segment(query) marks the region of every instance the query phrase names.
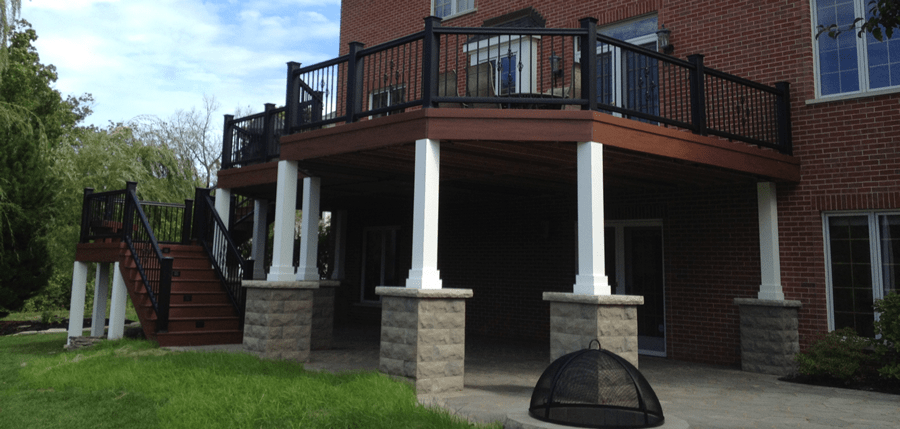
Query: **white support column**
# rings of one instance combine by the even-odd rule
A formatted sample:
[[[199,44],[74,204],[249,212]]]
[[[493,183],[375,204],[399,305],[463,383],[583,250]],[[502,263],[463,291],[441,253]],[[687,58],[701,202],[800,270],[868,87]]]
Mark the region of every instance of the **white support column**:
[[[88,262],[75,261],[73,271],[72,291],[71,292],[69,318],[68,337],[77,337],[82,335],[86,292],[86,287],[88,272]],[[67,338],[67,346],[72,341]]]
[[[268,200],[255,199],[254,202],[254,216],[251,257],[254,261],[253,272],[253,279],[258,280],[265,280],[265,254],[267,239],[267,234]]]
[[[574,286],[574,293],[581,295],[611,295],[611,289],[605,271],[604,211],[603,174],[603,145],[596,142],[578,142],[577,147],[577,205],[578,227],[578,272]]]
[[[343,210],[332,212],[331,225],[331,234],[334,240],[334,265],[331,277],[332,280],[342,280],[344,277],[345,256],[346,252],[347,218],[347,212]]]
[[[318,252],[318,227],[320,215],[320,187],[321,179],[317,177],[304,177],[303,182],[302,217],[301,228],[301,242],[299,264],[297,271],[297,281],[320,280],[317,266]]]
[[[217,188],[215,192],[215,209],[227,229],[229,227],[230,217],[231,189],[221,188]]]
[[[781,282],[780,263],[780,254],[778,232],[777,194],[775,182],[760,182],[758,186],[758,204],[760,248],[761,282],[758,298],[766,300],[784,300],[784,296]]]
[[[103,336],[105,324],[107,302],[109,290],[109,263],[98,263],[96,270],[94,294],[94,300],[92,316],[91,336],[98,337]]]
[[[125,312],[128,294],[126,289],[125,282],[120,269],[119,262],[115,262],[113,269],[113,284],[111,298],[108,337],[110,340],[122,338],[124,336]]]
[[[295,234],[295,220],[298,170],[296,161],[282,160],[278,162],[277,180],[273,250],[273,260],[267,277],[267,281],[294,281],[296,277],[295,270],[293,266],[293,246]]]
[[[415,158],[414,217],[413,225],[412,264],[406,284],[407,288],[422,289],[442,289],[442,283],[437,266],[439,194],[440,143],[438,140],[422,139],[416,141]]]

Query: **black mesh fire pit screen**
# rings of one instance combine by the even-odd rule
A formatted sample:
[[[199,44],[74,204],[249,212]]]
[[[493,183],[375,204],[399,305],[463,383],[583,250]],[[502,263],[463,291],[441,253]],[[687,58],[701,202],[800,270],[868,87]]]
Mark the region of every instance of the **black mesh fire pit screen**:
[[[615,354],[604,350],[588,348],[565,355],[554,361],[543,373],[534,389],[528,413],[536,419],[558,424],[594,428],[643,428],[661,426],[664,422],[664,416],[657,396],[641,373],[632,364]]]

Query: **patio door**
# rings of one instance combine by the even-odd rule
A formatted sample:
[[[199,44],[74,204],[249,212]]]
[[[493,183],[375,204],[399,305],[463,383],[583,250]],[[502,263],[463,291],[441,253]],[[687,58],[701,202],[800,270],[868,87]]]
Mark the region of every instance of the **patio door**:
[[[626,295],[640,295],[644,297],[644,304],[638,307],[638,347],[641,354],[657,356],[666,356],[666,342],[663,245],[662,227],[660,221],[607,221],[605,230],[606,252],[606,273],[615,294]]]

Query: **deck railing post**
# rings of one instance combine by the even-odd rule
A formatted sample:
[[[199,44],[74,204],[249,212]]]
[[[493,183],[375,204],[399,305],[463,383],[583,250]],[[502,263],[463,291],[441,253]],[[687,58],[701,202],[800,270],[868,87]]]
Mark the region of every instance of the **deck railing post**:
[[[193,218],[193,208],[194,204],[192,199],[184,199],[184,206],[182,226],[182,236],[181,240],[183,245],[189,245],[192,237],[191,230]]]
[[[94,190],[93,188],[84,188],[83,204],[82,211],[80,238],[80,243],[87,243],[90,229],[90,219],[92,215],[91,198],[91,194],[93,194]]]
[[[695,54],[688,57],[688,61],[692,63],[695,67],[691,70],[690,77],[690,87],[691,117],[693,128],[692,132],[701,135],[707,135],[707,124],[705,92],[705,74],[703,60],[704,56],[700,54]]]
[[[285,108],[284,135],[290,135],[293,131],[294,127],[297,126],[297,118],[299,105],[300,89],[297,80],[296,72],[301,67],[300,63],[291,61],[287,63],[287,82]]]
[[[437,73],[440,67],[439,57],[440,49],[440,43],[439,36],[434,33],[434,27],[441,27],[441,18],[434,16],[425,17],[425,26],[423,44],[422,90],[423,108],[437,107],[432,98],[437,97],[437,92],[438,84]]]
[[[588,104],[582,105],[582,110],[596,110],[597,108],[597,43],[597,19],[592,17],[588,17],[580,20],[581,28],[587,31],[587,35],[580,40],[581,60],[581,90],[580,99],[587,100]]]
[[[361,72],[363,69],[362,59],[358,59],[358,51],[364,47],[364,44],[360,42],[350,42],[349,47],[347,69],[347,84],[346,103],[347,123],[355,122],[360,111],[361,111],[360,104],[362,96],[362,79],[363,75]]]
[[[792,155],[792,140],[790,112],[790,86],[789,82],[778,82],[774,85],[778,91],[776,111],[777,118],[778,144],[782,153]]]
[[[264,132],[263,141],[264,146],[260,152],[261,158],[261,162],[266,162],[273,153],[273,150],[276,143],[275,139],[274,120],[274,116],[272,112],[275,108],[274,103],[266,103],[264,106]]]
[[[156,297],[158,309],[157,314],[157,333],[167,332],[168,328],[171,288],[172,269],[174,259],[170,257],[165,257],[160,260],[160,267],[159,290]]]
[[[234,115],[226,114],[224,117],[223,138],[222,151],[222,157],[221,164],[223,168],[230,168],[234,163],[232,158],[233,148],[233,135]]]
[[[126,184],[126,191],[124,197],[124,201],[122,225],[122,240],[130,240],[133,232],[133,224],[135,208],[131,195],[134,194],[136,197],[136,182],[128,181]]]

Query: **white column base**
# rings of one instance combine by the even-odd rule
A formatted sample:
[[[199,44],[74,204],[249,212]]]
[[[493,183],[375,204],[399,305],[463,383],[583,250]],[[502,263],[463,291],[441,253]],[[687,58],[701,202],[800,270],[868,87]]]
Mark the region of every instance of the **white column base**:
[[[111,298],[108,337],[109,340],[119,339],[124,336],[125,312],[127,301],[127,292],[124,279],[121,273],[119,262],[115,262],[113,270],[113,284]]]
[[[109,289],[109,263],[98,263],[96,271],[94,295],[94,302],[92,316],[91,336],[96,337],[103,336],[105,327],[106,311]]]
[[[777,300],[782,301],[786,299],[782,291],[782,285],[778,284],[773,285],[767,284],[760,284],[760,290],[758,293],[758,299],[763,300]]]
[[[82,335],[83,325],[86,290],[86,285],[88,273],[88,263],[77,261],[74,264],[69,316],[68,337],[77,337]],[[67,338],[67,345],[71,344],[71,340]]]
[[[574,294],[581,295],[611,295],[612,291],[608,281],[608,277],[604,275],[602,276],[594,276],[576,275],[576,281],[573,287]]]
[[[406,287],[414,289],[442,289],[442,279],[441,281],[439,270],[435,269],[411,269],[409,272],[409,277],[406,281]]]

